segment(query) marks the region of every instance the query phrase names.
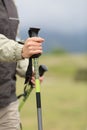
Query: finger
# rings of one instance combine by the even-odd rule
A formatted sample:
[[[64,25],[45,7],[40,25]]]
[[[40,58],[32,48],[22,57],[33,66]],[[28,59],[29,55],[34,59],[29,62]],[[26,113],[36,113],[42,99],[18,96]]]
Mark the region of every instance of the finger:
[[[26,39],[29,41],[41,42],[44,42],[44,39],[40,37],[33,37]]]
[[[42,77],[39,77],[40,83],[42,83],[44,79],[44,76],[40,76]]]
[[[31,56],[35,54],[42,54],[44,52],[41,50],[32,50],[31,51],[30,50]]]
[[[28,49],[31,50],[42,50],[42,46],[38,46],[32,45],[33,46],[29,46]]]
[[[35,84],[35,79],[36,78],[32,77],[31,81],[33,84],[34,86]]]

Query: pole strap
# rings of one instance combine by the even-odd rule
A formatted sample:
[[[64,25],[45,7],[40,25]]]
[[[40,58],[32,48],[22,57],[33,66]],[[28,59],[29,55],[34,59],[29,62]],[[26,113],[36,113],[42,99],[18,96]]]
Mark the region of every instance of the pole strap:
[[[29,64],[26,72],[25,80],[25,84],[29,83],[29,85],[32,85],[31,81],[32,75],[32,58],[30,56],[29,60]]]

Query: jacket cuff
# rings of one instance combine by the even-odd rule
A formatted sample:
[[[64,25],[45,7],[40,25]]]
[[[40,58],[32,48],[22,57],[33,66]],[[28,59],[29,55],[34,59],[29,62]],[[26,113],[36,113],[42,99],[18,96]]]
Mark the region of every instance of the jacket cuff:
[[[23,45],[22,45],[18,43],[16,45],[15,58],[16,60],[20,60],[23,59],[22,55],[22,51]]]

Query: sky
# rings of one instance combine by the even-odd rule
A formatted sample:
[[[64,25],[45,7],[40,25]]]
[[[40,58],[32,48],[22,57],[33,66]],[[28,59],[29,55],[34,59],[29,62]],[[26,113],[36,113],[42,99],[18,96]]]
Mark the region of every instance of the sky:
[[[20,21],[20,28],[33,27],[39,27],[43,29],[43,28],[49,30],[65,32],[71,33],[69,32],[83,31],[87,30],[87,0],[15,0],[19,15]]]

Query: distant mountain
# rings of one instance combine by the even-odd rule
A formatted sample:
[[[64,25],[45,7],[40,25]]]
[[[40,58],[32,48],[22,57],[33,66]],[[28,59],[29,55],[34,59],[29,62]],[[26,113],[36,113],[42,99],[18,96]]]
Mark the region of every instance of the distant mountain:
[[[44,52],[49,52],[53,50],[53,49],[62,48],[66,50],[67,52],[74,53],[82,53],[87,52],[87,31],[75,33],[66,34],[54,31],[41,30],[39,34],[41,36],[44,38],[45,38],[45,43],[43,45]],[[28,36],[27,29],[23,29],[21,30],[20,31],[20,32],[22,39],[26,39]]]

